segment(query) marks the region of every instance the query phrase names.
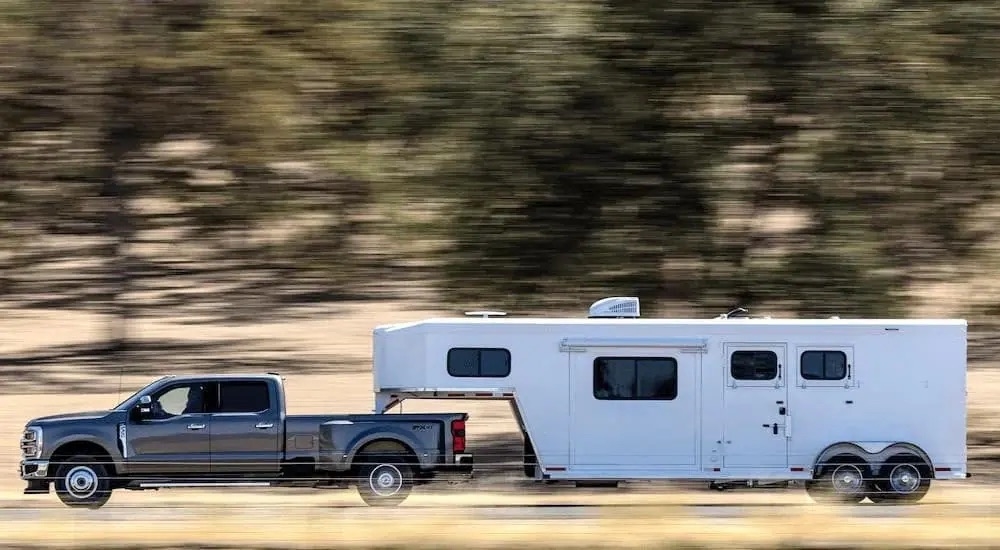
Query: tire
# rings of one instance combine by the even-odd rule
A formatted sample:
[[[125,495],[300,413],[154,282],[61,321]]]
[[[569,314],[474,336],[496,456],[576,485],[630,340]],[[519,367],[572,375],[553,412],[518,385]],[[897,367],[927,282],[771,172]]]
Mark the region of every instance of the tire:
[[[881,470],[869,497],[874,503],[897,504],[912,504],[921,501],[929,490],[931,483],[930,473],[931,469],[927,463],[915,455],[907,453],[893,456],[887,459]]]
[[[104,506],[110,498],[112,491],[111,480],[107,466],[91,456],[85,455],[75,455],[57,466],[54,482],[56,495],[66,506],[95,509]]]
[[[389,507],[397,506],[407,499],[413,487],[413,467],[404,461],[383,456],[373,455],[364,455],[356,459],[360,464],[358,471],[357,489],[363,501],[369,506]]]
[[[814,502],[824,504],[857,504],[864,500],[870,491],[871,483],[870,469],[865,461],[859,457],[851,456],[839,456],[820,466],[818,479],[810,480],[805,483],[806,492]]]

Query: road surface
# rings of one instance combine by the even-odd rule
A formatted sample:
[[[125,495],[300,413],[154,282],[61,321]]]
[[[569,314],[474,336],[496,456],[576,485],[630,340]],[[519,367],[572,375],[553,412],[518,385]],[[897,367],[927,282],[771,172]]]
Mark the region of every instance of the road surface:
[[[550,548],[579,545],[635,546],[663,541],[698,542],[772,546],[782,543],[818,542],[817,537],[835,544],[857,542],[941,543],[949,546],[1000,541],[1000,498],[991,487],[974,491],[932,491],[924,503],[906,506],[862,505],[828,507],[812,504],[801,490],[738,490],[720,493],[712,491],[673,493],[569,489],[535,494],[472,492],[415,493],[400,508],[367,508],[353,490],[264,492],[236,489],[224,491],[168,490],[153,492],[116,492],[109,504],[98,510],[67,509],[52,494],[17,497],[8,493],[0,497],[0,543],[66,544],[111,546],[131,544],[269,546],[293,543],[304,546],[329,546],[332,541],[389,545],[436,544],[449,547],[447,539],[475,547],[475,541],[496,545],[497,540],[524,545],[538,544]]]

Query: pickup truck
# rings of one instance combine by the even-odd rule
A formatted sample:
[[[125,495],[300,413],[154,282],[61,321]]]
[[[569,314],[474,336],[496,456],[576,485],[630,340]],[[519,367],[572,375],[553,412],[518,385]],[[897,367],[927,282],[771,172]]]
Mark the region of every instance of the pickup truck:
[[[179,487],[277,486],[332,488],[355,486],[368,506],[393,506],[405,501],[413,486],[446,477],[471,478],[473,458],[465,448],[466,413],[406,414],[286,415],[283,378],[277,374],[261,375],[165,376],[151,383],[109,410],[55,415],[27,421],[20,443],[22,455],[19,475],[28,484],[24,494],[48,494],[52,484],[59,499],[66,505],[90,508],[103,507],[115,489],[140,490]]]

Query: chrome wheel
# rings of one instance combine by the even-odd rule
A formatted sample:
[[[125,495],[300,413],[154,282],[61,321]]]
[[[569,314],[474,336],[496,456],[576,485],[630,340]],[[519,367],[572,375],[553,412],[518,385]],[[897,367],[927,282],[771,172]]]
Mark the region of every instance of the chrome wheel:
[[[831,479],[834,490],[838,493],[849,495],[860,493],[864,489],[865,483],[864,475],[858,466],[851,464],[845,464],[837,467],[832,474]]]
[[[395,506],[406,500],[414,485],[414,468],[404,460],[386,455],[373,455],[365,453],[355,459],[360,463],[357,487],[359,494],[366,503],[371,506]]]
[[[113,471],[110,471],[108,465],[88,455],[76,455],[64,460],[57,460],[58,465],[55,469],[54,481],[55,491],[59,499],[68,506],[90,508],[98,508],[104,505],[111,496]]]
[[[894,493],[901,494],[909,494],[914,492],[921,487],[921,476],[917,468],[910,464],[901,464],[894,467],[891,471],[889,477],[889,484]]]
[[[816,478],[805,482],[806,493],[816,502],[834,504],[856,504],[864,500],[871,484],[870,466],[862,459],[854,455],[845,454],[832,457],[829,461],[818,464]]]
[[[869,496],[873,502],[892,504],[912,504],[922,500],[929,490],[933,476],[933,470],[928,462],[919,457],[909,453],[904,453],[891,456],[886,460],[875,484],[875,492]]]
[[[369,475],[369,484],[373,493],[381,497],[389,497],[394,495],[402,489],[403,485],[403,476],[396,466],[389,464],[382,464],[373,469]]]
[[[65,475],[67,493],[74,498],[83,500],[89,498],[95,494],[97,490],[99,477],[95,471],[88,466],[75,466]]]
[[[872,502],[890,504],[913,504],[922,500],[931,486],[931,481],[934,477],[934,470],[927,461],[911,453],[902,453],[888,457],[878,476],[873,492],[869,496]]]

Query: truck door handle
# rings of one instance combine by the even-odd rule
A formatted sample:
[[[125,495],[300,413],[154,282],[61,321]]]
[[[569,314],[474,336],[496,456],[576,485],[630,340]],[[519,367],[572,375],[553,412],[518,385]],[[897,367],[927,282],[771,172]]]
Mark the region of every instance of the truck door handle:
[[[265,423],[261,422],[263,423],[258,423],[256,424],[256,428],[261,429],[268,429],[272,427],[273,427],[273,423]]]
[[[190,430],[200,430],[205,428],[205,424],[190,424],[186,427]]]

